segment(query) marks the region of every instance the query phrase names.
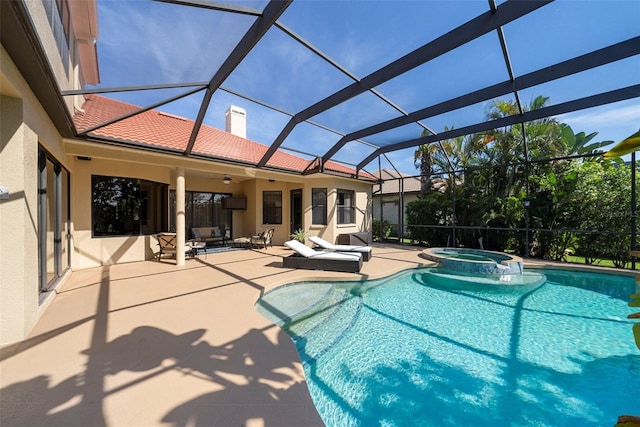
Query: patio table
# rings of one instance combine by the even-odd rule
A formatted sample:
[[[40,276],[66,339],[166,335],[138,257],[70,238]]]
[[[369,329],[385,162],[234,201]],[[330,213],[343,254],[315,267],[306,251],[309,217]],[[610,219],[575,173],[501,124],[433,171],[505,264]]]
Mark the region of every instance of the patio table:
[[[185,244],[190,247],[191,247],[193,255],[197,258],[202,250],[205,254],[205,260],[206,258],[206,242],[190,241],[189,241]]]

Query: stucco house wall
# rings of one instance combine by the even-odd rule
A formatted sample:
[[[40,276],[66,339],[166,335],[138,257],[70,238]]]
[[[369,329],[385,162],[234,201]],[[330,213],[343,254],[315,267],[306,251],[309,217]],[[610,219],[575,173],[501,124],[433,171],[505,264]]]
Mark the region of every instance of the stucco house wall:
[[[408,203],[418,199],[422,185],[419,177],[406,175],[394,170],[382,169],[372,173],[384,181],[380,184],[373,185],[373,217],[389,223],[392,228],[392,235],[396,236],[400,236],[400,229],[403,224],[406,224],[406,208]]]
[[[319,235],[327,240],[335,242],[339,234],[365,231],[369,233],[371,221],[371,184],[347,179],[319,176],[299,177],[271,172],[272,178],[248,178],[243,181],[237,179],[230,184],[223,184],[221,180],[210,178],[202,168],[202,161],[179,160],[187,166],[185,184],[187,191],[201,191],[227,193],[247,197],[247,210],[233,211],[233,228],[230,233],[233,238],[250,236],[270,228],[274,228],[273,244],[281,244],[290,239],[291,224],[290,190],[301,189],[303,198],[303,228],[311,235]],[[165,184],[174,191],[176,178],[175,168],[169,165],[177,161],[170,156],[138,152],[130,149],[107,147],[93,150],[91,160],[80,160],[87,152],[88,147],[84,144],[69,140],[66,145],[67,149],[76,155],[72,159],[72,210],[73,248],[72,267],[76,269],[152,259],[158,251],[157,241],[154,236],[132,236],[92,237],[91,209],[92,175],[112,176],[143,179]],[[262,216],[263,191],[282,191],[282,224],[264,224]],[[352,190],[355,194],[355,223],[340,225],[336,220],[337,189]],[[311,188],[328,188],[327,226],[312,225]],[[230,173],[239,171],[230,169]]]
[[[63,165],[70,169],[69,159],[64,153],[61,137],[4,48],[0,47],[0,132],[0,184],[9,190],[8,200],[0,200],[0,344],[24,338],[35,324],[44,305],[39,303],[38,274],[38,239],[37,232],[38,204],[38,144],[56,156]]]
[[[372,210],[374,218],[383,220],[390,223],[393,229],[393,234],[397,236],[400,224],[400,205],[402,201],[402,213],[406,225],[406,208],[409,203],[418,199],[418,195],[414,193],[404,194],[401,202],[400,198],[400,194],[373,195],[373,208]]]

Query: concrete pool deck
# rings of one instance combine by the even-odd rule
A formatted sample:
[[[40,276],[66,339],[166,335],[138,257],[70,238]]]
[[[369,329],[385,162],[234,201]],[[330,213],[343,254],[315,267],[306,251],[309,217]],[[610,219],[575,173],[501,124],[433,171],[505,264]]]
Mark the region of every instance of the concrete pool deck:
[[[255,250],[239,250],[188,259],[184,267],[176,267],[172,260],[150,261],[81,270],[72,273],[45,310],[39,322],[26,340],[0,348],[0,425],[4,426],[243,426],[250,427],[323,426],[307,389],[298,353],[289,338],[254,309],[254,303],[262,293],[286,283],[304,280],[362,280],[378,278],[409,268],[435,265],[419,256],[423,248],[374,244],[372,260],[364,264],[360,274],[284,269],[281,258],[292,252],[284,247]],[[535,262],[539,266],[573,268],[567,264]]]
[[[290,250],[283,247],[255,250],[240,250],[187,259],[185,267],[176,267],[173,260],[151,261],[100,267],[73,272],[46,308],[39,322],[26,340],[3,347],[0,351],[0,426],[151,426],[162,425],[193,426],[323,426],[310,398],[297,351],[287,335],[254,310],[254,303],[262,293],[285,283],[303,280],[364,280],[431,263],[418,257],[420,249],[374,244],[374,258],[365,264],[359,274],[286,269],[282,267],[282,257],[291,254]]]

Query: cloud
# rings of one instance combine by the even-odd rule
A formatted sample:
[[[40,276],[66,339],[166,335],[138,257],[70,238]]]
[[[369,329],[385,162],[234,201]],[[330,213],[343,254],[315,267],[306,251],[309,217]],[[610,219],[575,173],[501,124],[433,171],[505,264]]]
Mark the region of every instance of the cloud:
[[[618,103],[614,105],[591,109],[586,111],[558,116],[558,120],[567,124],[572,128],[574,132],[583,132],[587,133],[598,132],[596,141],[611,141],[618,142],[636,132],[640,127],[640,104],[636,98],[622,103]]]
[[[640,103],[635,99],[632,104],[604,109],[599,109],[576,114],[566,114],[557,117],[560,121],[565,122],[578,129],[582,127],[616,127],[639,126],[640,122]]]
[[[99,1],[100,25],[100,36],[98,43],[101,71],[105,85],[139,85],[182,82],[189,81],[208,81],[231,51],[250,23],[250,18],[231,14],[223,14],[192,7],[178,6],[164,3],[132,1]],[[118,79],[114,84],[109,81]]]

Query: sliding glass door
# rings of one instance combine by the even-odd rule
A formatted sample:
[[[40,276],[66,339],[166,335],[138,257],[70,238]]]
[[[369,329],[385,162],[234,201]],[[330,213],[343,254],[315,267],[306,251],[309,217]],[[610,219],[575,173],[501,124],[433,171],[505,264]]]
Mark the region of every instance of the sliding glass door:
[[[231,194],[223,193],[199,192],[185,191],[185,207],[186,211],[185,220],[186,235],[188,239],[193,237],[190,230],[194,227],[209,227],[216,226],[225,232],[227,238],[231,238],[232,222],[232,212],[222,207],[222,200],[227,197],[231,197]],[[175,232],[176,212],[176,197],[175,190],[171,190],[170,195],[170,230]]]
[[[58,280],[70,266],[70,235],[69,231],[70,221],[70,181],[69,172],[52,156],[40,147],[39,151],[38,174],[38,246],[39,268],[39,292],[46,292],[53,287]]]

